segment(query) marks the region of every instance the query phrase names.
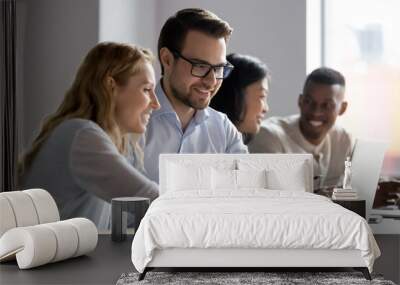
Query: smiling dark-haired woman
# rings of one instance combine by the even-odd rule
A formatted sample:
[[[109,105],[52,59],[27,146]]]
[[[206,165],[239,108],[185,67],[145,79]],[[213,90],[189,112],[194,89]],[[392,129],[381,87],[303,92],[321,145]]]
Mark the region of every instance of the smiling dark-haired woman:
[[[212,100],[210,106],[215,109],[226,114],[228,117],[243,135],[244,141],[247,144],[256,133],[258,133],[262,121],[269,108],[267,102],[267,97],[269,93],[270,73],[266,65],[258,59],[251,56],[232,53],[227,56],[227,60],[235,67],[230,75],[224,80],[218,92]]]

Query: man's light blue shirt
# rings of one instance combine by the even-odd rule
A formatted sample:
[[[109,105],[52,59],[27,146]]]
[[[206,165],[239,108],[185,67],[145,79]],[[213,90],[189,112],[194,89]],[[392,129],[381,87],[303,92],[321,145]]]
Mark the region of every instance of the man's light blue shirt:
[[[179,118],[168,99],[163,90],[160,83],[158,83],[155,92],[161,106],[160,109],[153,112],[149,121],[145,135],[144,158],[144,164],[148,177],[154,181],[159,182],[159,155],[162,153],[248,153],[247,147],[243,142],[242,135],[231,122],[226,115],[209,107],[202,110],[197,110],[194,116],[189,123],[184,133]]]

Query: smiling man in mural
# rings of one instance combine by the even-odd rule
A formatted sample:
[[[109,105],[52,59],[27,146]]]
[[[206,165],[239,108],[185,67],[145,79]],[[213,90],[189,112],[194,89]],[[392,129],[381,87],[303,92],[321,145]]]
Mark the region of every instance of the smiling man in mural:
[[[260,132],[251,142],[248,146],[251,153],[312,153],[314,158],[314,188],[332,187],[341,183],[341,177],[344,171],[344,160],[350,155],[352,147],[352,139],[350,134],[336,123],[337,117],[344,114],[347,108],[347,103],[345,99],[345,79],[341,73],[330,68],[318,68],[308,75],[304,84],[303,91],[298,98],[299,114],[283,117],[272,117],[263,122]]]
[[[247,153],[247,147],[243,144],[241,135],[225,114],[216,111],[208,106],[210,102],[233,67],[226,59],[226,46],[232,30],[228,23],[222,20],[209,11],[201,9],[185,9],[179,11],[168,19],[161,30],[158,42],[158,54],[162,72],[162,77],[156,88],[156,94],[161,105],[160,109],[152,113],[146,133],[144,146],[145,168],[149,178],[158,182],[158,168],[159,154],[164,153]]]

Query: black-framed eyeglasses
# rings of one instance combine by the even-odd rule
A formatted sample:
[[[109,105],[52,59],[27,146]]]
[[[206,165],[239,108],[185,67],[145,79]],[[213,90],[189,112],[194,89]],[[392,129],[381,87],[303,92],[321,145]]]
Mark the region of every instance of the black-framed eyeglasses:
[[[225,64],[216,65],[212,65],[208,63],[195,61],[187,58],[183,56],[179,52],[175,51],[173,51],[174,56],[181,58],[191,64],[191,74],[196,77],[203,78],[207,76],[212,69],[213,69],[214,73],[216,79],[224,79],[228,77],[232,70],[233,70],[234,66],[228,62]]]

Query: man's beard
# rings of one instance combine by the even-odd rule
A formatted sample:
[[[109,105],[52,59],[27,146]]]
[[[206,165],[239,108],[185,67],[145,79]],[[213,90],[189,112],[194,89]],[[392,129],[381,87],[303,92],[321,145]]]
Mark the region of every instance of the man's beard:
[[[179,91],[178,89],[171,85],[172,96],[173,96],[182,103],[187,106],[192,108],[196,110],[200,110],[204,109],[208,107],[210,102],[210,98],[215,94],[212,93],[207,101],[203,101],[199,102],[191,98],[190,93],[184,93]]]

